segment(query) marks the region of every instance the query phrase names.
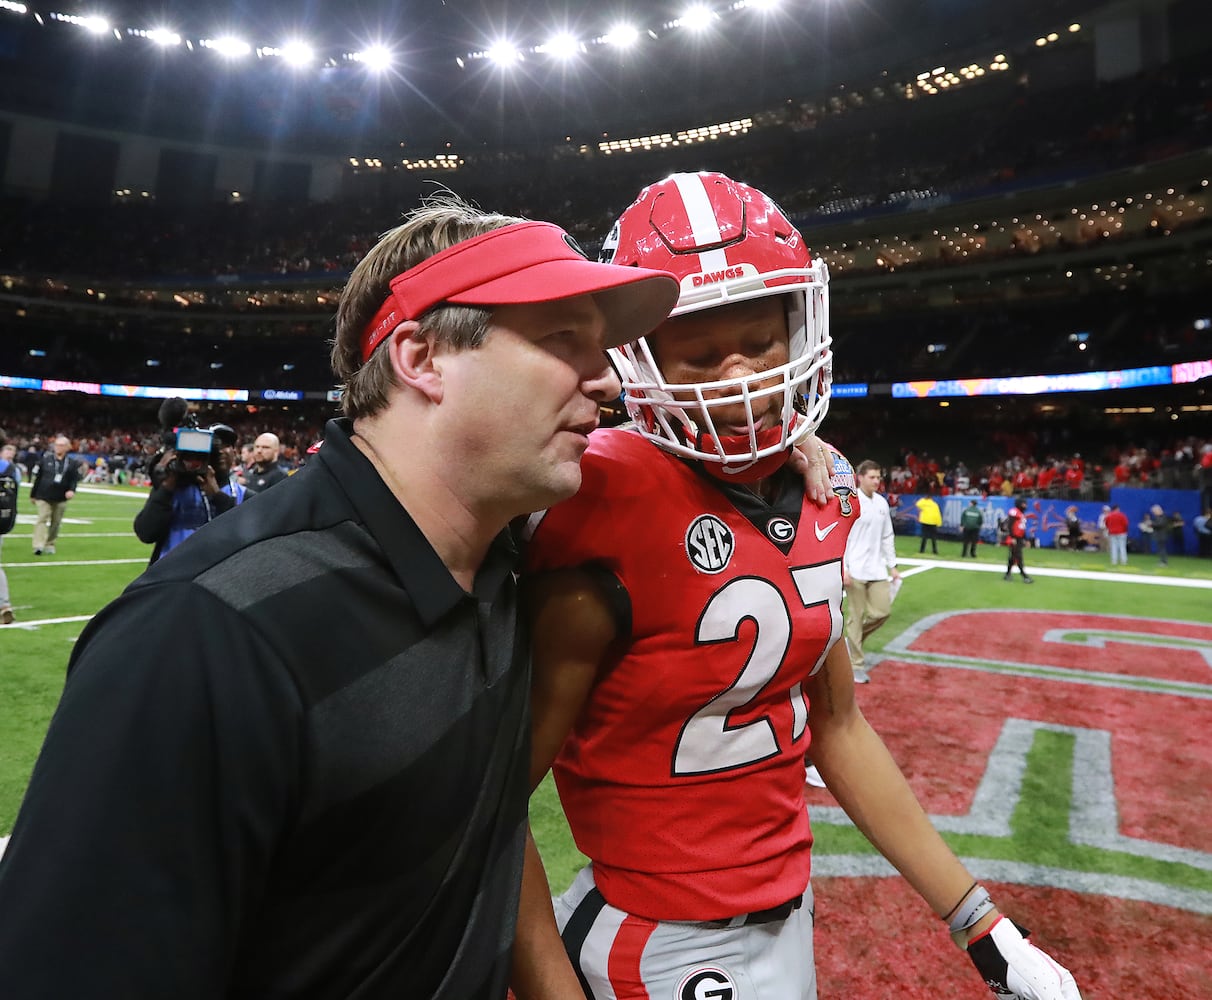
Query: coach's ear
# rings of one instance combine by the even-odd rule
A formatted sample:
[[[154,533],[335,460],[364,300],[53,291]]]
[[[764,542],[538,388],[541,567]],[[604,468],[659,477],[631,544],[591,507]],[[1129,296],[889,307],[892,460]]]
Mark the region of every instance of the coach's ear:
[[[400,383],[416,390],[436,404],[441,402],[444,390],[440,369],[435,364],[436,345],[434,332],[422,332],[419,323],[412,319],[400,324],[393,332],[386,348],[389,352],[393,371]]]

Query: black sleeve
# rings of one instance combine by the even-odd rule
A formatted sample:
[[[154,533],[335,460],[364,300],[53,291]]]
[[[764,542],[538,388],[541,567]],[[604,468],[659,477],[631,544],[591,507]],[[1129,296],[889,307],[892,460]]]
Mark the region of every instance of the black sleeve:
[[[236,504],[235,498],[219,489],[218,493],[208,496],[208,500],[211,505],[213,512],[212,518],[233,508]]]
[[[254,926],[275,849],[297,810],[303,711],[288,673],[255,627],[193,583],[172,583],[128,593],[100,614],[77,643],[63,694],[38,759],[0,871],[0,997],[209,1000],[225,995],[238,939]]]
[[[134,518],[133,529],[137,539],[146,544],[159,544],[167,538],[171,523],[173,492],[163,487],[156,487],[150,493],[143,506]]]

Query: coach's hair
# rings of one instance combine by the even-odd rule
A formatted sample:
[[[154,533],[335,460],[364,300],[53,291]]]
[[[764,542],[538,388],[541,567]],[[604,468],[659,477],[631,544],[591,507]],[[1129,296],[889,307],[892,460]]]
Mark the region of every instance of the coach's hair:
[[[881,471],[881,464],[869,459],[861,462],[856,469],[856,475],[861,476],[870,471]]]
[[[421,207],[408,214],[402,224],[386,232],[355,268],[341,295],[336,317],[336,331],[331,350],[331,365],[342,392],[342,409],[347,418],[369,417],[387,406],[390,389],[397,384],[387,350],[377,349],[364,364],[362,360],[363,331],[389,294],[391,279],[430,257],[463,241],[524,220],[514,217],[480,211],[451,192],[444,191],[427,198]],[[479,307],[439,304],[418,317],[421,335],[432,333],[436,340],[458,350],[478,347],[486,336],[491,310]]]

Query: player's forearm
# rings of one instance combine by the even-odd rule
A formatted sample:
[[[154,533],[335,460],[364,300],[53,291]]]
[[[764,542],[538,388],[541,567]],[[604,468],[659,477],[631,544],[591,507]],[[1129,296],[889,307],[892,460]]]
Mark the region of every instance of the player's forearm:
[[[944,916],[972,885],[972,877],[933,827],[884,743],[858,712],[854,718],[813,730],[812,758],[841,807],[873,845],[899,871],[939,917]]]
[[[517,1000],[583,1000],[584,993],[568,958],[555,920],[546,873],[534,840],[528,830],[525,860],[511,975],[511,986]]]

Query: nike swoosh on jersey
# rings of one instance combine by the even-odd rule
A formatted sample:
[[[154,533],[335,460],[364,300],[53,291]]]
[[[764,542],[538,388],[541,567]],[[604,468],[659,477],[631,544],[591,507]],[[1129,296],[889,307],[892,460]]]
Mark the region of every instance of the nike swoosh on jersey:
[[[818,522],[814,522],[814,529],[817,540],[822,542],[828,536],[830,532],[836,528],[839,522],[833,522],[822,530],[822,529]]]

